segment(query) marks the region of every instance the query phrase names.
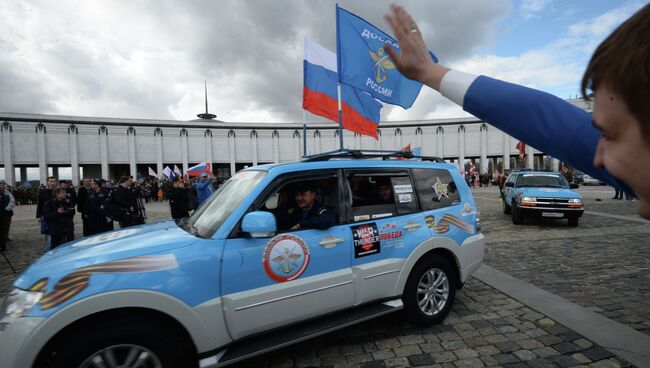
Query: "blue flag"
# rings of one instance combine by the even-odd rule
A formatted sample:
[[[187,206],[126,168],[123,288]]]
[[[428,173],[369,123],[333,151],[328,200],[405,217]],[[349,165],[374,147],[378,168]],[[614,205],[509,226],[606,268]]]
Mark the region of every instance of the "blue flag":
[[[398,72],[389,56],[384,50],[384,43],[389,42],[399,53],[399,46],[396,40],[363,19],[337,6],[336,10],[337,28],[337,51],[339,76],[340,82],[369,93],[375,98],[388,103],[397,105],[407,108],[411,107],[420,91],[422,84],[407,78]],[[431,54],[434,62],[438,62],[436,56]]]

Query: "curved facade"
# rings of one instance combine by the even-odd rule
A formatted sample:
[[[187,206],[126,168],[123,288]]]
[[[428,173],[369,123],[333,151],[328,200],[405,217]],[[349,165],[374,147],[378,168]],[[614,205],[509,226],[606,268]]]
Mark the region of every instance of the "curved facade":
[[[214,172],[222,176],[228,176],[245,166],[267,163],[299,160],[304,153],[302,124],[229,123],[212,120],[178,121],[135,119],[88,118],[79,117],[9,113],[0,113],[1,144],[0,155],[6,182],[14,184],[17,170],[24,181],[28,167],[38,168],[40,182],[45,182],[50,167],[56,176],[57,168],[70,166],[75,186],[79,181],[81,167],[86,177],[100,177],[111,179],[124,175],[147,175],[149,166],[160,174],[166,165],[178,165],[182,170],[202,161],[212,162]],[[558,168],[558,162],[544,157],[542,153],[528,147],[525,161],[518,161],[515,139],[476,118],[461,118],[398,122],[381,122],[379,132],[379,141],[344,130],[344,145],[348,149],[398,150],[409,143],[414,147],[422,147],[422,155],[442,157],[453,162],[466,162],[471,159],[481,171],[501,170],[516,166]],[[337,124],[332,123],[308,124],[306,154],[313,154],[336,150],[339,145]],[[583,101],[575,100],[584,108],[590,109]]]

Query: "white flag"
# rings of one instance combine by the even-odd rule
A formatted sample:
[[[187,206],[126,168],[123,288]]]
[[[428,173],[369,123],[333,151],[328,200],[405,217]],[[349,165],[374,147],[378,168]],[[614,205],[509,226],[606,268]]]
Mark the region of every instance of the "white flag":
[[[149,176],[152,176],[158,178],[158,174],[150,167],[148,167],[148,172]]]
[[[175,173],[177,177],[182,177],[182,173],[178,166],[176,165],[174,165],[174,173]]]
[[[171,169],[167,166],[166,166],[163,171],[163,175],[167,177],[167,178],[171,178],[173,175],[173,173]]]

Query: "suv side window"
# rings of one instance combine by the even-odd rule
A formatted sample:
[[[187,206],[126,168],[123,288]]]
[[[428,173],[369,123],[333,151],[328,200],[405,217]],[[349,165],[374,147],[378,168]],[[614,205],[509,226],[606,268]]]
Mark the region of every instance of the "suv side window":
[[[352,219],[354,222],[371,220],[401,215],[418,212],[417,198],[408,172],[398,173],[360,173],[348,173],[347,177],[350,190],[352,197],[351,205],[352,211]]]
[[[515,183],[515,181],[517,177],[517,175],[516,174],[512,174],[508,177],[507,182]]]
[[[436,209],[454,205],[460,203],[460,195],[457,189],[456,185],[448,171],[443,169],[412,169],[413,176],[416,184],[419,195],[421,208],[424,211]]]
[[[274,214],[279,232],[286,232],[300,220],[299,216],[301,209],[296,201],[296,192],[305,187],[316,189],[316,195],[315,200],[317,205],[323,206],[335,216],[336,222],[334,225],[338,224],[338,177],[332,174],[327,176],[327,174],[319,177],[309,176],[303,176],[285,180],[267,195],[263,197],[259,203],[258,210],[268,211]]]

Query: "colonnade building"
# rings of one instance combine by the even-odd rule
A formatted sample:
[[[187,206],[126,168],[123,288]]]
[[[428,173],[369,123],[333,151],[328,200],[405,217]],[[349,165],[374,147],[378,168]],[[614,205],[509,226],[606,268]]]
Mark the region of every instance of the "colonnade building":
[[[69,170],[72,181],[77,186],[82,177],[115,179],[122,175],[147,176],[149,166],[160,175],[165,166],[177,166],[183,170],[203,161],[210,163],[216,176],[227,177],[246,166],[300,160],[303,154],[315,154],[339,149],[338,125],[334,123],[316,123],[306,125],[306,153],[303,147],[303,125],[299,123],[231,123],[215,120],[202,119],[190,121],[102,118],[95,118],[0,112],[0,161],[6,182],[13,184],[17,181],[38,180],[43,184],[49,175],[56,176],[61,168]],[[522,167],[558,170],[560,162],[528,146],[524,160],[518,158],[517,140],[485,122],[473,117],[463,118],[391,122],[380,122],[377,140],[344,130],[344,146],[351,149],[398,150],[408,144],[421,148],[423,156],[437,156],[454,163],[463,171],[472,163],[481,172],[492,172]],[[591,106],[583,100],[570,100],[575,104],[589,111]],[[39,174],[28,178],[28,171],[34,174],[37,167]]]

